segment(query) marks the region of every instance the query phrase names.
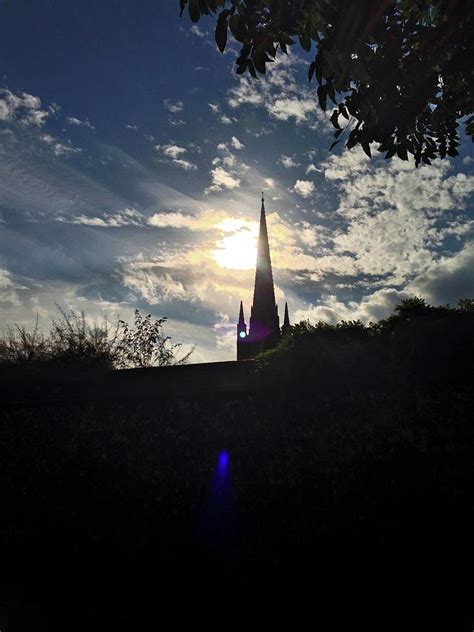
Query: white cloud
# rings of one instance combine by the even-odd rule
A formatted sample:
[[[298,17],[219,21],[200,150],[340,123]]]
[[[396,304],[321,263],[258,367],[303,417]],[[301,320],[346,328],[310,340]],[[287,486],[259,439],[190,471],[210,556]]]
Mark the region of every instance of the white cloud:
[[[181,159],[174,159],[172,162],[181,168],[186,171],[195,170],[197,170],[197,165],[187,160]]]
[[[61,156],[66,158],[78,153],[82,153],[82,148],[74,147],[69,139],[65,142],[67,143],[60,142],[54,137],[48,134],[43,134],[40,136],[40,140],[49,146],[57,157],[61,157]]]
[[[199,27],[197,24],[193,24],[190,30],[191,33],[196,36],[200,38],[204,38],[206,35]]]
[[[184,110],[184,104],[183,102],[178,100],[173,102],[171,99],[164,99],[163,102],[165,109],[169,112],[173,114],[179,113],[180,112]]]
[[[87,120],[83,121],[75,117],[67,117],[65,121],[71,125],[83,127],[91,129],[95,129],[95,127]]]
[[[10,272],[4,268],[0,268],[0,304],[4,304],[19,305],[19,299],[17,291],[28,289],[12,280]]]
[[[135,296],[145,300],[148,304],[153,305],[170,301],[189,300],[190,297],[183,284],[175,279],[168,273],[162,271],[160,267],[148,262],[136,261],[124,265],[121,274],[121,279],[124,286],[129,288]]]
[[[175,145],[166,145],[164,146],[157,146],[157,149],[161,148],[163,152],[164,155],[173,159],[175,159],[187,151],[185,148]]]
[[[220,191],[223,189],[232,189],[240,187],[240,179],[233,174],[222,167],[219,166],[211,170],[212,182],[211,186],[206,189],[206,193],[213,191]]]
[[[448,236],[460,239],[471,231],[472,223],[462,212],[470,195],[474,192],[474,177],[461,173],[452,176],[448,175],[452,167],[446,162],[438,162],[431,166],[424,165],[416,170],[412,163],[369,161],[361,151],[346,151],[341,157],[332,157],[321,165],[328,180],[338,181],[340,198],[337,214],[343,223],[333,239],[335,253],[354,257],[360,274],[379,278],[373,278],[373,283],[401,285],[430,269],[443,251]]]
[[[267,187],[271,189],[274,189],[275,187],[275,183],[274,179],[269,177],[270,178],[265,178],[264,182]]]
[[[228,93],[228,105],[233,108],[248,106],[256,107],[265,109],[270,117],[278,121],[287,121],[292,120],[299,125],[304,124],[314,130],[320,123],[329,130],[330,128],[326,115],[319,108],[314,91],[296,78],[296,74],[301,61],[296,55],[290,53],[289,57],[279,56],[269,69],[265,79],[260,81],[255,81],[246,76],[239,77],[237,85],[230,89]]]
[[[394,288],[385,288],[368,295],[363,296],[360,302],[355,301],[343,302],[334,295],[323,296],[317,305],[311,305],[306,309],[295,310],[293,321],[309,320],[313,324],[321,321],[334,324],[343,320],[359,320],[365,323],[374,322],[387,317],[392,313],[396,305],[404,299],[412,295],[405,291],[400,291]]]
[[[297,193],[304,198],[309,198],[314,191],[315,187],[313,181],[301,180],[297,180],[293,187],[293,191]]]
[[[140,212],[133,208],[126,208],[122,210],[112,213],[106,213],[100,216],[87,216],[83,214],[71,217],[59,216],[58,215],[57,220],[63,223],[67,223],[97,227],[109,227],[116,228],[126,226],[141,226],[145,225],[145,218]]]
[[[295,98],[277,99],[268,105],[267,109],[271,116],[281,121],[287,121],[291,118],[294,118],[296,123],[303,123],[315,119],[318,111],[318,108],[314,96],[304,99]]]
[[[230,143],[234,149],[239,150],[241,150],[245,148],[245,145],[234,136],[231,139]]]
[[[0,120],[6,122],[16,121],[25,126],[31,126],[42,127],[48,117],[55,113],[59,109],[54,105],[43,108],[40,98],[26,93],[20,93],[16,94],[3,87],[0,91]]]
[[[448,303],[454,305],[462,298],[474,298],[474,241],[468,241],[461,251],[452,256],[444,256],[424,272],[415,278],[408,288],[413,294],[425,297],[433,305]]]
[[[179,157],[189,151],[185,148],[177,145],[169,144],[167,145],[156,145],[155,148],[157,151],[161,153],[165,160],[164,161],[175,165],[186,171],[197,170],[197,165],[188,160]]]
[[[298,162],[296,161],[295,156],[290,157],[292,156],[281,155],[279,161],[285,168],[292,168],[300,166]]]

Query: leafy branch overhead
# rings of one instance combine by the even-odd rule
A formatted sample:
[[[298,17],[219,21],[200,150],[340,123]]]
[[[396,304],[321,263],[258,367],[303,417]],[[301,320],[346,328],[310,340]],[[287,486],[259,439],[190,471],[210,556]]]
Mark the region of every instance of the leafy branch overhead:
[[[220,52],[226,50],[228,31],[242,46],[236,60],[237,74],[249,73],[254,79],[266,72],[266,68],[280,52],[288,54],[288,48],[298,43],[307,52],[315,50],[315,59],[308,64],[308,79],[317,83],[317,99],[325,112],[333,103],[331,121],[335,129],[333,146],[341,141],[344,128],[348,131],[346,147],[351,148],[359,144],[370,157],[372,143],[388,158],[397,157],[405,161],[413,154],[417,166],[422,162],[430,164],[432,159],[458,156],[460,123],[474,142],[474,5],[465,0],[180,0],[181,14],[187,7],[192,21],[196,22],[204,15],[217,15],[215,39]]]

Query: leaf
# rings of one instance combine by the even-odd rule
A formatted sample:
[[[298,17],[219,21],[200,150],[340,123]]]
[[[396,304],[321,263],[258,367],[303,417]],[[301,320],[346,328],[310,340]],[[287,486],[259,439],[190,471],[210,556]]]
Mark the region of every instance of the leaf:
[[[265,65],[266,57],[265,50],[260,46],[254,49],[252,57],[255,68],[261,73],[264,74],[266,73],[266,69]]]
[[[329,82],[325,85],[327,85],[327,93],[332,102],[336,105],[337,105],[336,99],[335,92],[334,84],[331,82]]]
[[[407,148],[407,147],[401,144],[398,144],[396,148],[396,152],[399,158],[403,160],[408,161]]]
[[[245,30],[243,27],[243,21],[240,15],[233,15],[229,22],[229,26],[232,33],[236,40],[242,42],[245,38]]]
[[[244,73],[248,66],[248,60],[244,60],[239,66],[236,72],[238,75],[242,75]]]
[[[308,71],[308,81],[311,82],[313,76],[315,71],[316,66],[316,62],[314,60],[310,65]]]
[[[219,19],[216,26],[215,33],[215,40],[217,45],[220,52],[223,53],[225,49],[227,41],[227,29],[228,25],[226,17],[225,19]]]
[[[373,157],[372,156],[371,153],[370,144],[365,140],[361,140],[360,143],[364,151],[369,158]]]
[[[349,149],[353,148],[358,142],[358,138],[356,132],[355,134],[355,130],[353,130],[350,134],[348,141],[346,144],[346,148]]]
[[[189,0],[189,5],[188,9],[190,17],[192,21],[192,22],[197,23],[199,20],[201,14],[199,4],[199,0]]]
[[[320,106],[324,111],[326,110],[327,98],[327,90],[326,85],[320,86],[319,86],[317,90],[317,94]]]
[[[393,157],[396,153],[396,147],[394,144],[388,151],[384,157],[384,159],[389,159]]]
[[[304,33],[299,36],[299,41],[302,48],[308,53],[311,49],[311,40],[309,36],[305,33]]]
[[[339,115],[339,111],[338,109],[334,109],[332,114],[330,118],[330,120],[333,126],[339,130],[340,130],[340,126],[338,121]]]
[[[248,69],[250,73],[253,78],[258,78],[256,73],[254,64],[252,60],[248,60]]]

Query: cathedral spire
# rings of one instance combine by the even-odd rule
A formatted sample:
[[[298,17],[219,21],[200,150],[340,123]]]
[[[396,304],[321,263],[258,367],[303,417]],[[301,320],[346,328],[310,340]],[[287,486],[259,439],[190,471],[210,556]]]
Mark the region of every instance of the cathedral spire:
[[[262,191],[256,269],[254,291],[248,330],[244,320],[243,307],[242,302],[240,306],[239,322],[237,326],[237,359],[240,360],[253,358],[261,352],[275,346],[279,340],[280,332],[278,309],[276,304],[266,217],[264,195]]]

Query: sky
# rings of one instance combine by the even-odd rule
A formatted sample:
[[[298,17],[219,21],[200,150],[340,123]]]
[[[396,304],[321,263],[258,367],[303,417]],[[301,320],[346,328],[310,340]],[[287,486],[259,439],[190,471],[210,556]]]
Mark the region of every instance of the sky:
[[[333,139],[331,123],[318,107],[314,86],[306,81],[306,60],[301,49],[277,60],[266,76],[257,81],[234,74],[235,43],[221,56],[214,42],[212,18],[193,26],[186,14],[180,19],[178,0],[40,1],[0,0],[0,332],[15,323],[31,327],[37,318],[45,330],[58,314],[56,305],[84,312],[91,321],[124,319],[132,322],[134,309],[167,319],[164,332],[186,349],[196,346],[192,362],[231,360],[236,358],[236,326],[241,299],[248,322],[253,289],[261,190],[265,195],[276,296],[281,317],[287,300],[292,321],[376,320],[388,316],[403,298],[417,294],[432,304],[456,304],[460,298],[474,297],[473,201],[474,183],[474,149],[464,137],[458,158],[420,166],[398,160],[368,159],[360,149],[327,151]]]

